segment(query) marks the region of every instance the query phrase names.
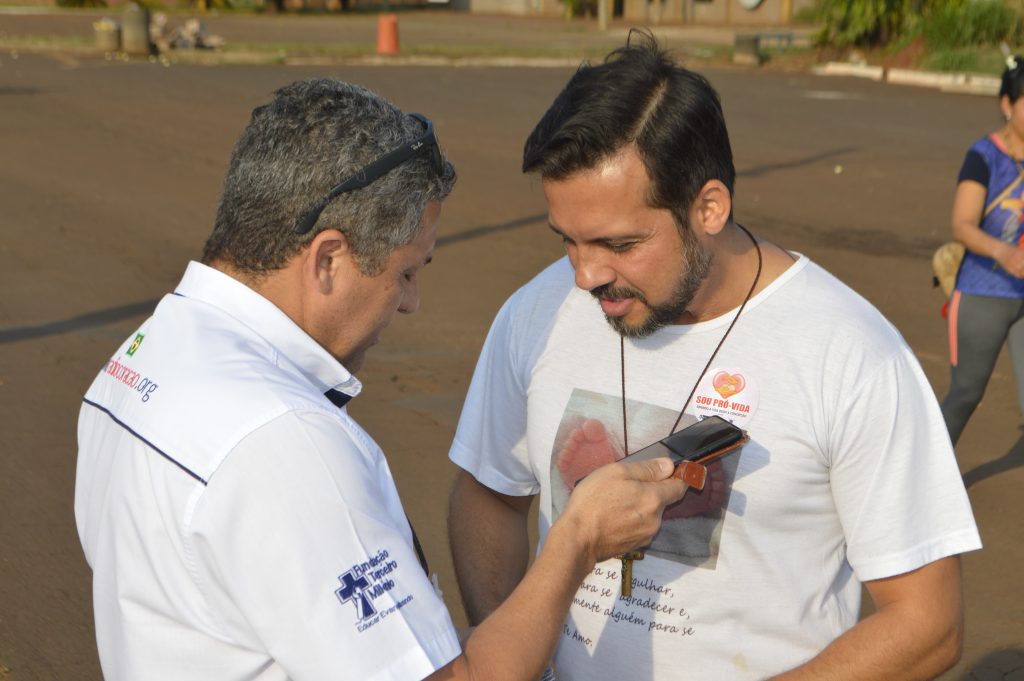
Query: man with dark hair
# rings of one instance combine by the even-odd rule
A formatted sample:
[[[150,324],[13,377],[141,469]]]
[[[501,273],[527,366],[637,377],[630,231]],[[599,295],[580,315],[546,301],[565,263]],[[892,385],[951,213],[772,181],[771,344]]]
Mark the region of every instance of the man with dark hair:
[[[513,295],[499,312],[481,354],[450,455],[461,468],[453,490],[449,523],[458,580],[471,622],[485,618],[518,583],[528,562],[527,511],[538,493],[541,538],[569,507],[575,481],[695,421],[718,415],[749,431],[750,443],[711,466],[708,486],[666,509],[662,529],[644,554],[598,564],[575,596],[553,664],[556,678],[596,681],[624,679],[922,679],[935,677],[958,660],[963,630],[959,554],[981,544],[935,399],[907,343],[869,303],[803,256],[758,238],[733,220],[734,166],[718,95],[704,78],[673,63],[648,35],[595,66],[584,66],[573,76],[526,141],[523,171],[540,173],[552,228],[568,253]],[[862,582],[874,602],[876,612],[858,623]]]
[[[419,304],[418,272],[431,260],[441,205],[455,182],[454,168],[442,155],[429,119],[405,113],[363,88],[332,80],[314,80],[283,87],[269,104],[257,108],[234,149],[215,226],[200,263],[190,263],[180,284],[105,365],[87,393],[80,414],[75,510],[80,537],[94,575],[94,607],[101,664],[107,681],[395,679],[529,679],[539,674],[549,658],[574,591],[596,562],[647,543],[658,529],[663,508],[685,492],[668,459],[610,467],[589,477],[550,534],[550,544],[510,599],[466,638],[464,653],[403,510],[382,451],[348,415],[345,405],[362,387],[353,374],[395,312],[413,313]]]

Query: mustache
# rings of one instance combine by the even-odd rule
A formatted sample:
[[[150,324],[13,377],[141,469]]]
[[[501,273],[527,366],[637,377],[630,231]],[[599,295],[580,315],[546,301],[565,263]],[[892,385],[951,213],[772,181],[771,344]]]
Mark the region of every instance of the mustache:
[[[623,300],[629,298],[636,299],[647,305],[647,301],[643,293],[635,289],[624,287],[614,287],[610,284],[605,284],[596,287],[590,290],[591,295],[598,299],[615,300]]]

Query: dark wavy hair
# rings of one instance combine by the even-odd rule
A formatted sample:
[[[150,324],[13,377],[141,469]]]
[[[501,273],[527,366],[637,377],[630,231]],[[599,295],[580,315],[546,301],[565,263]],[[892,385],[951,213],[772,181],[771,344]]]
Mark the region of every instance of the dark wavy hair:
[[[1011,103],[1015,102],[1021,95],[1024,90],[1024,57],[1018,55],[1007,58],[1007,65],[1002,74],[999,97],[1005,96],[1009,97]]]
[[[594,167],[629,144],[635,144],[651,180],[650,206],[671,210],[680,229],[687,225],[687,214],[700,189],[711,179],[718,179],[733,193],[735,172],[727,129],[718,94],[704,77],[676,64],[650,32],[633,30],[625,46],[614,51],[599,66],[583,65],[567,84],[529,136],[524,147],[522,172],[537,172],[545,179],[561,179]]]

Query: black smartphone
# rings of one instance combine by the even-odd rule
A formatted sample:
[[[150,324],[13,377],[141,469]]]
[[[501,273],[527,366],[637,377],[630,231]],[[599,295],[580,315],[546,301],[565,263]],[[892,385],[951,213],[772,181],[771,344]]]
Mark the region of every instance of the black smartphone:
[[[665,456],[670,458],[676,466],[675,476],[699,490],[703,488],[706,470],[700,467],[687,467],[681,465],[687,462],[707,464],[739,448],[749,440],[748,433],[718,416],[709,416],[661,440],[628,455],[627,460],[642,460]],[[578,485],[584,478],[580,478],[574,485]]]
[[[709,416],[679,431],[632,454],[630,458],[646,459],[661,456],[669,456],[677,465],[686,461],[701,463],[707,463],[737,449],[750,439],[745,431],[718,416]]]

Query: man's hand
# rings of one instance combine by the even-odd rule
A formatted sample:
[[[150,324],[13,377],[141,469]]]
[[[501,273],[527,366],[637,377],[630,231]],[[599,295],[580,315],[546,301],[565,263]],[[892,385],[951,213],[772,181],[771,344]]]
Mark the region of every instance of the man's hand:
[[[659,528],[664,507],[680,499],[687,488],[683,481],[670,477],[675,469],[668,457],[634,462],[619,462],[601,467],[576,486],[562,515],[552,526],[536,560],[509,596],[474,629],[464,644],[464,654],[428,678],[432,681],[474,679],[497,681],[514,678],[539,678],[550,659],[572,599],[585,576],[590,573],[596,562],[648,545]],[[506,537],[493,531],[495,527],[514,529],[512,544],[522,544],[522,538],[516,538],[529,503],[516,504],[480,485],[467,473],[461,472],[453,492],[450,525],[453,530],[453,552],[465,597],[464,577],[470,574],[475,582],[481,582],[488,597],[508,587],[519,568],[503,570],[495,567],[495,559],[484,560],[479,546],[473,546],[472,537],[481,537],[500,556]],[[473,564],[488,566],[490,574],[482,577],[465,571]],[[460,556],[460,547],[468,549],[469,561]],[[496,526],[488,521],[498,518]]]
[[[674,466],[668,457],[641,461],[624,461],[604,466],[594,471],[576,486],[558,523],[572,524],[585,550],[595,563],[648,545],[660,528],[662,515],[665,507],[680,500],[688,488],[682,481],[671,477]]]

